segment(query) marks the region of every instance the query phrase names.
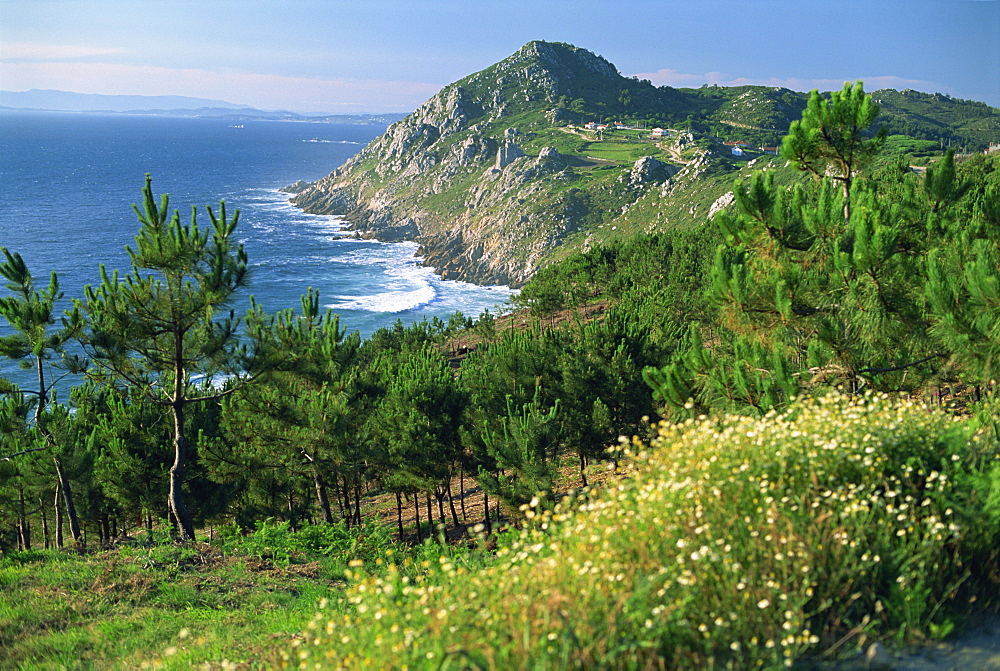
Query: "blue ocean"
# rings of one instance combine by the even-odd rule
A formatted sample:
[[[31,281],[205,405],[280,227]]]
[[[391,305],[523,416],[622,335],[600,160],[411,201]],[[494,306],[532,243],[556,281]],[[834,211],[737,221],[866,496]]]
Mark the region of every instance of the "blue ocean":
[[[228,211],[241,210],[238,236],[245,246],[252,269],[252,283],[239,308],[248,306],[251,293],[267,312],[300,307],[300,297],[310,286],[319,290],[321,302],[341,315],[341,325],[364,336],[399,319],[406,323],[450,315],[457,311],[472,317],[506,304],[512,292],[507,287],[484,287],[439,278],[415,256],[416,243],[388,243],[353,239],[343,233],[345,224],[338,216],[309,215],[292,206],[280,188],[299,180],[313,181],[325,176],[385,130],[385,126],[124,115],[0,111],[0,245],[21,253],[39,283],[46,284],[51,271],[56,271],[67,299],[82,296],[84,285],[99,283],[99,266],[128,273],[130,260],[124,246],[131,244],[139,226],[131,206],[140,200],[145,173],[151,174],[154,194],[170,194],[170,209],[178,209],[186,223],[193,205],[199,208],[199,222],[209,225],[204,207],[226,201]],[[0,374],[11,374],[10,364],[0,362]]]

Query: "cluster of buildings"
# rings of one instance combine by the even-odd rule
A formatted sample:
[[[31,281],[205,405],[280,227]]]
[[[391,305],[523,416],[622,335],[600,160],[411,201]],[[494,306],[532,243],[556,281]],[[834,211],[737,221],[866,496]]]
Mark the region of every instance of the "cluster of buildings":
[[[732,155],[741,157],[750,146],[749,142],[739,141],[726,141],[722,144],[731,148]],[[759,146],[759,151],[767,155],[779,155],[779,147],[773,146]]]
[[[610,128],[617,130],[622,130],[627,128],[627,126],[620,122],[615,122],[611,124],[599,124],[595,122],[592,122],[585,124],[584,128],[591,130],[606,130]]]
[[[635,130],[638,128],[628,126],[621,122],[615,122],[608,124],[600,124],[596,122],[590,122],[584,125],[584,129],[600,131],[611,129],[614,130],[623,130],[628,129]],[[654,138],[667,137],[670,132],[666,129],[657,127],[650,130],[650,137]]]
[[[589,122],[583,126],[586,130],[602,131],[610,129],[617,130],[622,130],[632,128],[620,122],[606,123],[600,124],[596,122]],[[746,151],[750,149],[750,143],[743,141],[726,141],[722,144],[731,148],[731,152],[733,156],[743,156]],[[656,127],[650,130],[650,138],[661,138],[666,137],[671,133],[667,129]],[[762,153],[768,155],[778,155],[781,149],[776,146],[761,146],[757,149]]]

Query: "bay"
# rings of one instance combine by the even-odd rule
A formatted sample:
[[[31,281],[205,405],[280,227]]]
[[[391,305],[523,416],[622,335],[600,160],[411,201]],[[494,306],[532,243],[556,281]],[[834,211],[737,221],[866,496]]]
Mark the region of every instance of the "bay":
[[[39,284],[46,283],[50,272],[56,271],[67,299],[82,296],[84,284],[98,284],[100,265],[126,273],[130,268],[125,246],[131,244],[139,226],[131,204],[139,202],[146,172],[152,175],[154,193],[170,195],[170,205],[188,222],[192,206],[199,208],[199,222],[208,225],[204,206],[225,201],[228,209],[242,211],[237,234],[246,249],[251,267],[251,285],[236,311],[248,306],[251,293],[267,312],[300,307],[300,297],[312,286],[320,292],[321,303],[341,315],[341,325],[364,336],[399,319],[407,323],[438,317],[445,320],[456,311],[475,318],[486,308],[496,313],[512,295],[507,287],[484,287],[439,278],[415,256],[417,244],[353,239],[345,233],[341,217],[307,214],[291,205],[279,189],[298,180],[312,181],[325,176],[385,130],[385,126],[120,115],[1,111],[0,116],[0,245],[21,253]],[[0,374],[18,377],[7,362],[0,362]]]

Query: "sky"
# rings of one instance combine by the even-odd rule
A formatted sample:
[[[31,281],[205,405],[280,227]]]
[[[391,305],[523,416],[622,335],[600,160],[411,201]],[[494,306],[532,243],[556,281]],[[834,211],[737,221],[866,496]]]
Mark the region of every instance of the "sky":
[[[86,93],[130,95],[180,95],[214,99],[266,109],[331,114],[410,112],[447,84],[502,60],[530,40],[565,41],[604,56],[624,74],[671,86],[763,84],[805,91],[839,89],[845,81],[863,80],[867,91],[885,87],[943,93],[1000,107],[1000,0],[504,0],[0,0],[0,88],[6,90],[53,89]]]

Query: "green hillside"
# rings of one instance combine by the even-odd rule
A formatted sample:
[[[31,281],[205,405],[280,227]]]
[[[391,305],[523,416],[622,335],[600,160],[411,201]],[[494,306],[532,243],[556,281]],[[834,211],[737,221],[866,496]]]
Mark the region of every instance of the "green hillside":
[[[58,276],[40,284],[16,250],[3,249],[0,355],[40,373],[30,389],[0,378],[0,667],[123,666],[145,668],[765,668],[869,665],[905,646],[936,642],[1000,612],[1000,152],[940,153],[945,131],[958,139],[992,122],[995,109],[905,92],[882,108],[859,84],[804,100],[793,122],[793,92],[764,88],[672,90],[622,78],[606,60],[570,45],[532,42],[497,65],[445,88],[326,178],[294,188],[300,207],[347,216],[358,235],[419,242],[424,261],[448,277],[521,286],[508,311],[389,327],[363,339],[308,291],[299,309],[270,314],[256,304],[240,318],[227,307],[245,287],[249,263],[234,214],[208,208],[205,227],[187,224],[145,183],[129,269],[107,272],[60,316]],[[938,131],[924,139],[882,127],[888,109],[896,119]],[[756,145],[788,121],[779,156]],[[86,374],[87,384],[59,394],[66,368]],[[596,128],[602,113],[621,123]],[[759,134],[739,146],[736,132]]]

